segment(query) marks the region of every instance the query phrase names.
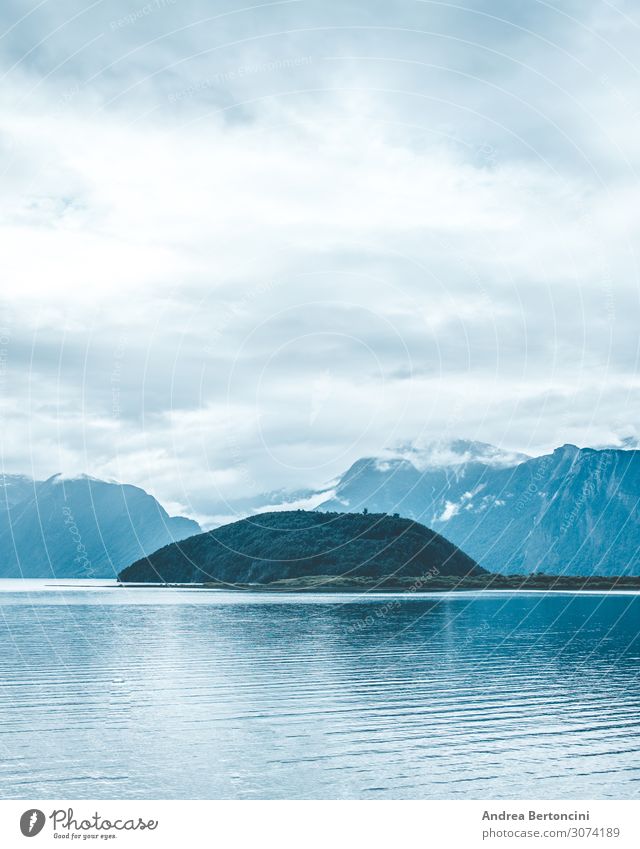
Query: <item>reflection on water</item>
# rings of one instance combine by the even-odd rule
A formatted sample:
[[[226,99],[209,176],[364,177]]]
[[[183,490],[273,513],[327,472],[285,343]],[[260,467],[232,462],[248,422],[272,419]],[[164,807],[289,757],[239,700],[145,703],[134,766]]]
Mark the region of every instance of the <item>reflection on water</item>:
[[[0,793],[5,798],[630,798],[640,796],[640,639],[640,595],[502,594],[437,595],[417,597],[332,595],[288,596],[170,590],[76,589],[3,581],[0,588]]]

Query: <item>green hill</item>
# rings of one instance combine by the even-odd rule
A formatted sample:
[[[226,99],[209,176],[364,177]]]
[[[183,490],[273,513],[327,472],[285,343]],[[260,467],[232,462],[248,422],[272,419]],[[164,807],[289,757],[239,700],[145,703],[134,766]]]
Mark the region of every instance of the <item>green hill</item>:
[[[458,577],[487,575],[485,571],[453,544],[437,533],[414,521],[384,514],[352,514],[309,512],[303,510],[260,514],[166,546],[126,568],[118,576],[123,583],[189,583],[260,584],[293,579],[309,579],[319,576],[339,576],[345,580],[403,578],[418,579],[436,575]]]

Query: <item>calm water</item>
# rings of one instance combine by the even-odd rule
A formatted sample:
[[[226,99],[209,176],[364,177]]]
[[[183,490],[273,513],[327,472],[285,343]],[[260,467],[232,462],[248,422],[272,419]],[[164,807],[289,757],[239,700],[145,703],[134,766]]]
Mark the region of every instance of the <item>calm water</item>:
[[[429,595],[401,600],[390,596],[276,596],[181,590],[67,589],[42,582],[0,582],[0,795],[5,798],[581,798],[633,798],[640,795],[640,595],[502,594]]]

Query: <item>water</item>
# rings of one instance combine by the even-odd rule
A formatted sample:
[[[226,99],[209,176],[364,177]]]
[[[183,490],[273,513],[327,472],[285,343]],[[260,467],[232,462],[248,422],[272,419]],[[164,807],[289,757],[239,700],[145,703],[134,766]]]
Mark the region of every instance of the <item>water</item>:
[[[640,596],[635,594],[431,594],[422,596],[268,595],[164,589],[75,588],[29,581],[0,581],[0,796],[10,798],[636,798],[640,793],[640,639]]]

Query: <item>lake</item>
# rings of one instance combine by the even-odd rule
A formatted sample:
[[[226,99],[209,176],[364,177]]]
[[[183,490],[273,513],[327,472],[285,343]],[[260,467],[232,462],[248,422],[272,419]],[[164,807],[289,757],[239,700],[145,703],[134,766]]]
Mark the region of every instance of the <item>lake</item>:
[[[418,596],[329,594],[285,595],[175,589],[124,589],[97,582],[77,588],[61,582],[0,580],[0,795],[4,798],[47,799],[208,798],[504,798],[637,798],[640,793],[640,596],[636,594],[504,593],[425,594]]]

